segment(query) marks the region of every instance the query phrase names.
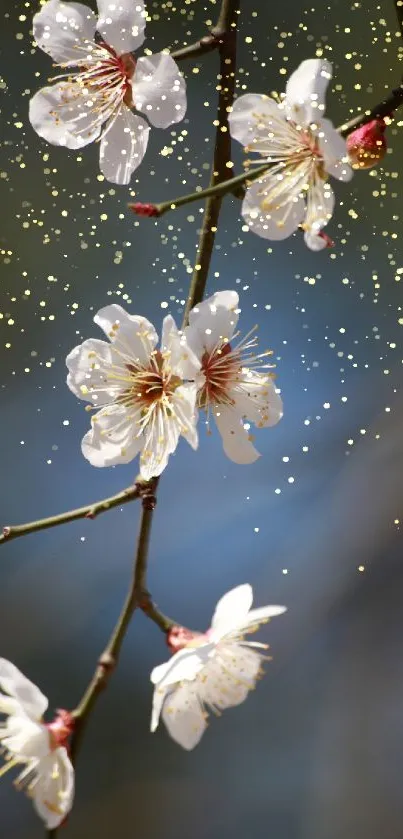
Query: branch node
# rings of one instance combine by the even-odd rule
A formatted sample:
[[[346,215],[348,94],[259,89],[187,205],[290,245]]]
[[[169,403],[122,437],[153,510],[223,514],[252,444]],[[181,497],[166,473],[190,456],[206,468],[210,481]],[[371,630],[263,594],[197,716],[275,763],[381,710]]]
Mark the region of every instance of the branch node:
[[[11,536],[11,527],[9,526],[4,526],[2,530],[3,535],[5,539]]]

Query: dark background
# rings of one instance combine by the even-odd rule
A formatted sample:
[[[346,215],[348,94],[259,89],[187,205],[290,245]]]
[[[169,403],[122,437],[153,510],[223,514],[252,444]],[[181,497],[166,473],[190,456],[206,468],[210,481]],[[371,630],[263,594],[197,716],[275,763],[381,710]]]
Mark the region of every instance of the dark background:
[[[225,201],[207,292],[232,287],[240,292],[244,332],[258,321],[262,346],[273,348],[286,411],[279,426],[256,435],[262,457],[256,464],[241,468],[225,459],[217,432],[208,437],[200,425],[200,449],[195,455],[183,440],[162,481],[150,548],[149,584],[162,610],[194,628],[207,627],[216,600],[232,586],[250,580],[258,603],[285,602],[290,611],[261,632],[275,656],[266,676],[245,704],[214,720],[194,753],[183,752],[162,730],[148,734],[151,698],[150,669],[168,655],[161,633],[140,614],[133,620],[117,672],[93,714],[79,759],[76,805],[64,835],[75,839],[127,837],[212,839],[274,836],[278,839],[402,839],[403,714],[402,507],[402,306],[403,262],[401,252],[403,142],[398,115],[389,135],[389,154],[379,169],[357,174],[351,184],[335,184],[338,208],[328,231],[337,243],[333,251],[310,253],[299,234],[282,243],[270,243],[242,230],[239,202]],[[59,512],[116,492],[132,481],[137,465],[97,470],[81,457],[80,441],[88,426],[88,415],[65,385],[65,356],[83,337],[100,336],[91,318],[97,309],[114,301],[150,318],[158,326],[168,310],[180,321],[193,263],[202,206],[195,203],[157,221],[133,218],[124,207],[130,196],[144,201],[169,199],[207,183],[214,132],[217,55],[182,65],[188,79],[189,107],[185,121],[167,132],[152,130],[148,153],[129,190],[100,181],[96,145],[77,154],[45,145],[32,131],[27,118],[29,96],[52,74],[51,61],[32,46],[31,21],[38,4],[1,0],[2,88],[1,206],[0,363],[1,524],[16,523]],[[21,539],[2,547],[0,569],[0,654],[13,661],[48,694],[52,707],[74,707],[83,692],[120,609],[129,578],[139,512],[134,503],[100,517]],[[287,74],[318,49],[334,63],[334,79],[328,94],[328,114],[336,124],[377,101],[400,80],[398,28],[392,1],[311,3],[244,0],[240,22],[239,91],[283,91]],[[180,46],[199,37],[219,6],[206,0],[150,3],[147,47]],[[4,777],[0,785],[1,836],[34,839],[44,833],[29,804]],[[233,157],[238,168],[243,152],[236,146]]]

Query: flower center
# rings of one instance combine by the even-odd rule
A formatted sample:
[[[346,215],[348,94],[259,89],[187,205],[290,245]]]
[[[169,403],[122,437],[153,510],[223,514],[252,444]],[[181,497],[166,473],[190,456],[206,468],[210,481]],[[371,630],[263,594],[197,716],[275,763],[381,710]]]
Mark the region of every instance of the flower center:
[[[151,364],[149,368],[142,368],[132,363],[126,365],[128,371],[129,371],[132,382],[130,386],[123,394],[121,399],[126,404],[139,401],[143,404],[145,409],[169,396],[182,384],[182,380],[178,376],[172,375],[162,352],[158,350],[152,353],[151,360]]]
[[[199,407],[203,408],[207,408],[209,404],[233,404],[233,399],[230,397],[228,392],[230,388],[237,380],[237,376],[240,369],[240,352],[236,349],[232,351],[231,344],[227,341],[222,341],[211,350],[204,352],[201,361],[201,371],[205,377],[205,382],[199,394]]]

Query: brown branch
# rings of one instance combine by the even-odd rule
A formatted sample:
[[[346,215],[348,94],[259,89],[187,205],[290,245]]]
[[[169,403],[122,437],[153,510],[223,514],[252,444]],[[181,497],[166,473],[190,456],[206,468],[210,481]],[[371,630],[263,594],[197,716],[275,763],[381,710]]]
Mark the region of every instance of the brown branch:
[[[19,525],[3,527],[3,531],[0,537],[0,544],[31,533],[47,529],[82,518],[93,519],[102,513],[140,497],[145,490],[146,484],[141,481],[136,481],[133,485],[121,491],[115,495],[89,505],[69,511],[50,517]]]
[[[383,118],[387,116],[391,117],[394,111],[403,104],[403,84],[400,87],[393,90],[390,95],[374,107],[371,111],[367,111],[360,114],[338,127],[339,133],[344,137],[348,136],[354,130],[376,118]]]

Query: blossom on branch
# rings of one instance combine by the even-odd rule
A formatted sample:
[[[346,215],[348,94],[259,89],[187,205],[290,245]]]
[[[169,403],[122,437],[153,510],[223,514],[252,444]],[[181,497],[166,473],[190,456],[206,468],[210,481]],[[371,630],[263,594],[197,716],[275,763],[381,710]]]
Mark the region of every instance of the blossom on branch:
[[[42,89],[30,100],[29,118],[33,127],[42,138],[53,144],[77,150],[95,140],[100,141],[100,168],[106,179],[117,184],[129,184],[132,173],[142,161],[148,144],[149,126],[147,121],[132,112],[133,108],[145,114],[152,125],[163,129],[183,119],[186,111],[186,88],[183,76],[173,58],[164,52],[136,59],[131,53],[143,44],[146,14],[143,0],[97,0],[99,20],[91,9],[80,3],[47,0],[40,12],[33,17],[33,30],[35,41],[64,72],[55,78],[56,84]]]
[[[198,391],[198,406],[206,411],[208,424],[212,413],[222,438],[225,452],[230,459],[239,464],[253,463],[259,456],[243,423],[243,419],[247,419],[259,428],[275,425],[282,418],[282,401],[273,384],[273,374],[265,371],[274,365],[264,363],[271,352],[254,353],[257,346],[256,327],[243,338],[237,341],[239,334],[237,330],[239,297],[235,291],[222,291],[216,293],[192,309],[189,316],[189,325],[185,330],[186,340],[200,361],[202,375]]]
[[[231,590],[219,600],[214,613],[210,629],[204,634],[190,631],[180,627],[173,627],[168,636],[168,642],[174,654],[170,660],[154,668],[151,674],[151,681],[155,685],[152,710],[151,731],[156,731],[161,715],[171,737],[185,749],[191,750],[199,743],[207,724],[207,708],[219,715],[222,710],[242,703],[254,687],[261,672],[261,665],[266,656],[262,651],[268,649],[266,644],[244,640],[244,634],[256,631],[262,623],[286,611],[286,607],[274,605],[252,610],[253,594],[250,584],[245,584]]]
[[[361,126],[351,133],[347,138],[347,148],[350,164],[353,169],[368,169],[378,164],[383,158],[387,151],[387,141],[385,135],[385,131],[388,123],[382,118],[377,118]]]
[[[69,371],[66,383],[76,396],[91,403],[97,412],[92,418],[91,428],[82,441],[82,452],[92,465],[99,467],[128,463],[140,453],[140,473],[144,480],[160,475],[177,446],[181,434],[195,450],[198,446],[196,397],[197,391],[196,378],[199,374],[200,364],[187,343],[184,335],[179,333],[172,316],[164,317],[160,350],[156,349],[158,337],[153,325],[144,317],[128,314],[120,305],[112,304],[100,310],[93,320],[105,333],[111,343],[96,339],[88,339],[71,351],[66,360]]]
[[[67,743],[73,729],[73,719],[69,712],[61,710],[53,722],[49,724],[43,723],[43,716],[48,706],[48,700],[35,685],[26,678],[10,661],[0,658],[0,713],[8,718],[0,727],[0,743],[5,754],[6,763],[0,770],[0,777],[15,766],[24,766],[15,783],[16,788],[25,790],[33,802],[35,809],[49,830],[56,828],[63,822],[72,807],[74,794],[74,770],[68,754]]]
[[[326,247],[326,239],[319,233],[332,217],[334,206],[334,193],[328,181],[329,174],[342,181],[349,181],[353,173],[347,162],[346,143],[329,120],[324,118],[326,88],[332,76],[332,67],[328,61],[319,59],[304,60],[288,80],[283,100],[279,103],[267,96],[259,94],[244,94],[235,101],[229,120],[231,135],[245,146],[245,151],[259,154],[258,158],[247,163],[252,164],[273,163],[269,170],[248,185],[242,207],[242,215],[251,230],[261,237],[273,240],[285,239],[301,226],[305,232],[305,243],[314,251]]]

